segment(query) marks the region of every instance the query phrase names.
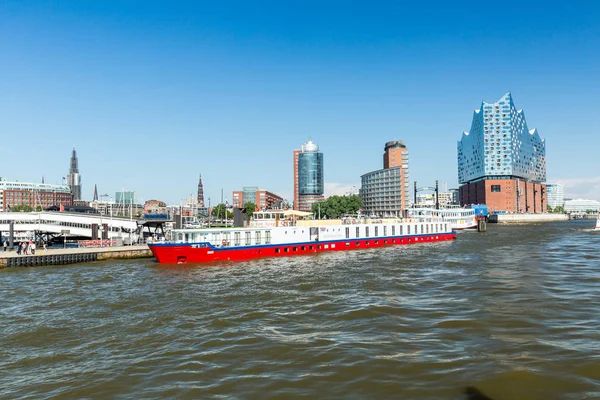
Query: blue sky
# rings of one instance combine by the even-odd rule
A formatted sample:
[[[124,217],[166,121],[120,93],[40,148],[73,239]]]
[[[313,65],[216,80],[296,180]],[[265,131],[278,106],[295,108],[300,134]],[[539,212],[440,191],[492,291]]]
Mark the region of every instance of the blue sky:
[[[258,186],[292,199],[292,152],[310,137],[319,145],[325,159],[326,194],[337,194],[360,186],[360,174],[381,168],[385,141],[402,139],[410,149],[410,180],[429,187],[436,179],[450,187],[457,187],[456,143],[470,126],[473,111],[483,101],[495,101],[510,89],[516,106],[524,109],[529,128],[537,128],[546,141],[548,181],[565,183],[567,196],[600,199],[600,161],[598,157],[600,125],[600,3],[578,1],[577,5],[540,3],[440,2],[270,2],[62,1],[58,2],[0,1],[0,116],[1,152],[0,175],[9,179],[58,183],[67,173],[72,146],[78,150],[84,197],[91,200],[95,183],[101,193],[112,193],[123,188],[136,190],[144,201],[153,198],[175,203],[195,192],[199,172],[203,177],[206,196],[215,201],[244,186]]]

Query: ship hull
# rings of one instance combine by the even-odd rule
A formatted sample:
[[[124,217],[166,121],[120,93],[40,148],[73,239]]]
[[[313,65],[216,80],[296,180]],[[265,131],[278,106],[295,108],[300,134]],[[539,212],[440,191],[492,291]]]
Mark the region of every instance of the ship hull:
[[[283,257],[314,254],[323,252],[356,250],[398,245],[406,245],[454,240],[456,236],[455,232],[437,233],[421,235],[351,239],[294,243],[275,244],[248,246],[237,246],[217,247],[207,243],[150,243],[149,247],[159,263],[172,264],[205,263],[224,261],[241,261],[267,257]]]

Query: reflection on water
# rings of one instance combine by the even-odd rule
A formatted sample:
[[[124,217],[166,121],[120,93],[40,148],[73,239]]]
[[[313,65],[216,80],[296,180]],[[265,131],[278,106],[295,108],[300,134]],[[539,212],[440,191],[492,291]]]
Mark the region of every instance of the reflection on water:
[[[0,335],[0,398],[97,398],[116,397],[151,398],[271,398],[309,397],[313,398],[518,399],[576,399],[600,397],[600,234],[589,229],[594,222],[578,221],[535,225],[489,226],[488,233],[460,232],[457,241],[289,258],[268,259],[239,263],[214,264],[208,267],[159,265],[150,261],[102,262],[75,266],[7,269],[0,271]]]

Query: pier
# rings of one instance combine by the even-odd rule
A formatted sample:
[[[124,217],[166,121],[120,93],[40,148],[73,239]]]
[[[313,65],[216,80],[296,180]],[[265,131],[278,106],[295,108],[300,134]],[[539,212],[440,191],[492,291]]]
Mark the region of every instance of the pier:
[[[124,259],[147,258],[152,257],[152,253],[147,245],[137,245],[135,246],[103,247],[95,248],[76,248],[37,250],[35,255],[19,255],[14,251],[0,252],[0,269],[7,267],[25,266],[61,265],[112,259]]]

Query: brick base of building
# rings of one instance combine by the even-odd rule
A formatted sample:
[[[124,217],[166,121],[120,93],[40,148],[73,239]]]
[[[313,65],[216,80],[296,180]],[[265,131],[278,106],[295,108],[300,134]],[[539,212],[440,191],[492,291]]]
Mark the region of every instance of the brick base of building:
[[[505,211],[509,213],[542,213],[547,212],[546,185],[514,179],[505,179],[503,180],[484,180],[463,185],[459,189],[459,199],[461,206],[467,206],[473,204],[486,204],[490,213],[500,211]]]

